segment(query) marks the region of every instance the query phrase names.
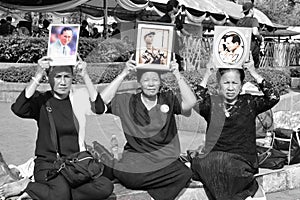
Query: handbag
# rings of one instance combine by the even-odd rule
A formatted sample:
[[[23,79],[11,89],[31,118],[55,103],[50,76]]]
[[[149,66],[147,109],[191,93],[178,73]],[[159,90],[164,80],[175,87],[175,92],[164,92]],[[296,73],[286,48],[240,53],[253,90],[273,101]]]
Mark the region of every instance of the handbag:
[[[68,182],[72,188],[75,188],[101,176],[104,169],[104,165],[99,160],[94,158],[92,154],[88,151],[77,152],[65,157],[61,157],[58,148],[57,139],[57,135],[54,120],[52,114],[52,109],[48,100],[46,103],[46,108],[50,124],[50,133],[52,142],[55,147],[57,158],[54,164],[54,169],[49,170],[46,179],[48,181],[54,178],[59,174],[63,175]]]
[[[284,153],[280,151],[273,148],[274,147],[268,147],[270,148],[259,146],[257,144],[256,149],[258,156],[258,164],[260,168],[276,169],[280,169],[283,168],[287,161],[287,155]]]

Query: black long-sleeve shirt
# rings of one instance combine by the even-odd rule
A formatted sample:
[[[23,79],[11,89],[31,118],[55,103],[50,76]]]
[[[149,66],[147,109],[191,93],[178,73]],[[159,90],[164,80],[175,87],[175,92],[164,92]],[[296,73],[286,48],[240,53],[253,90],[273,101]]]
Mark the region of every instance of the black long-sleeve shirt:
[[[257,115],[270,109],[279,102],[280,98],[279,93],[273,88],[271,84],[264,80],[259,86],[264,94],[263,96],[253,96],[249,94],[239,95],[237,101],[229,110],[228,116],[227,117],[224,111],[224,106],[223,97],[209,94],[207,89],[200,86],[196,92],[198,100],[195,110],[203,116],[207,122],[207,128],[205,150],[207,154],[210,151],[221,151],[239,154],[245,158],[253,164],[257,164],[256,161],[257,156],[256,153],[256,132],[255,120]]]
[[[35,154],[37,158],[46,161],[52,161],[56,160],[56,151],[51,139],[50,130],[50,125],[45,105],[48,100],[53,111],[52,113],[54,120],[58,138],[59,151],[62,157],[79,151],[78,134],[78,123],[77,119],[73,113],[71,102],[69,97],[61,100],[55,98],[50,91],[48,91],[43,93],[36,91],[31,98],[25,98],[25,89],[18,97],[14,103],[11,108],[14,113],[18,116],[22,118],[26,118],[35,119],[37,122],[38,130],[36,144]],[[103,101],[100,95],[98,94],[96,101],[91,103],[92,110],[98,114],[104,113],[105,107]]]

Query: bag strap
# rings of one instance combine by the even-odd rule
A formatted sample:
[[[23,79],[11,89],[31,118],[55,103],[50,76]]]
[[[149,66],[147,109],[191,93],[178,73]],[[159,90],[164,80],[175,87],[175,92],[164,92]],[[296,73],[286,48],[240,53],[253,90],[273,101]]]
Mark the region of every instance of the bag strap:
[[[52,110],[49,100],[46,103],[46,108],[48,115],[50,126],[50,131],[51,139],[56,151],[56,154],[57,158],[60,158],[60,156],[58,148],[58,144],[57,139],[58,141],[57,134],[55,124],[52,114]]]
[[[269,126],[265,126],[263,122],[263,118],[262,120],[261,118],[258,114],[257,117],[259,120],[262,126],[265,131],[269,130],[272,126],[274,122],[273,115],[273,113],[271,109],[268,110],[270,111],[271,125]]]

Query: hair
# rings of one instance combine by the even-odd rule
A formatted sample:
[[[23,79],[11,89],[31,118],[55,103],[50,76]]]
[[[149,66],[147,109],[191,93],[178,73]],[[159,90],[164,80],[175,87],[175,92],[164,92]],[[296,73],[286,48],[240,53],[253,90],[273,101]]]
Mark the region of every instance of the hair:
[[[73,32],[72,28],[68,27],[64,27],[61,31],[60,34],[63,34],[63,32],[68,31],[69,31],[69,30]]]
[[[88,24],[87,20],[83,20],[82,23],[82,25],[88,25]]]
[[[49,77],[49,76],[54,69],[54,68],[59,67],[70,67],[71,69],[72,76],[74,73],[74,69],[73,71],[74,66],[72,65],[66,65],[64,66],[51,66],[47,69],[45,70],[48,77]]]
[[[174,8],[178,7],[179,3],[178,0],[169,0],[167,3],[167,5],[170,5]]]
[[[241,40],[239,36],[236,34],[231,34],[227,36],[226,37],[225,39],[229,37],[232,37],[232,43],[234,43],[238,42],[239,46],[241,44]]]
[[[46,19],[44,19],[42,23],[44,28],[46,28],[50,25],[50,21],[49,21]]]
[[[216,75],[217,81],[219,83],[220,83],[221,77],[226,73],[231,71],[235,71],[239,73],[240,74],[240,78],[241,82],[243,82],[245,78],[245,73],[243,69],[231,68],[219,68],[219,69]]]
[[[251,9],[246,11],[244,13],[245,16],[249,14]]]
[[[6,20],[5,19],[1,19],[0,22],[1,24],[5,24],[6,22]]]
[[[7,15],[6,20],[11,22],[12,21],[12,17],[10,16],[8,16]]]
[[[113,29],[117,27],[118,25],[115,21],[114,23],[113,21],[112,26]]]
[[[158,74],[160,80],[161,80],[161,76],[162,72],[157,70],[142,69],[138,69],[136,73],[137,78],[137,82],[139,82],[139,84],[144,73],[149,72],[154,72]]]

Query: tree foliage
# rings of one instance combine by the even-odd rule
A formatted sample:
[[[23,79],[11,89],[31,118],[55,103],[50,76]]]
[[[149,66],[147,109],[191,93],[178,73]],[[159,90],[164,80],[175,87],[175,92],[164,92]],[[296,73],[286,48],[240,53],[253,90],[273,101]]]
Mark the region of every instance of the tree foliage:
[[[264,13],[270,18],[272,22],[288,26],[299,26],[300,24],[299,18],[300,12],[300,1],[298,0],[282,0],[278,1],[274,0],[256,0],[255,3],[255,7],[262,11]]]

